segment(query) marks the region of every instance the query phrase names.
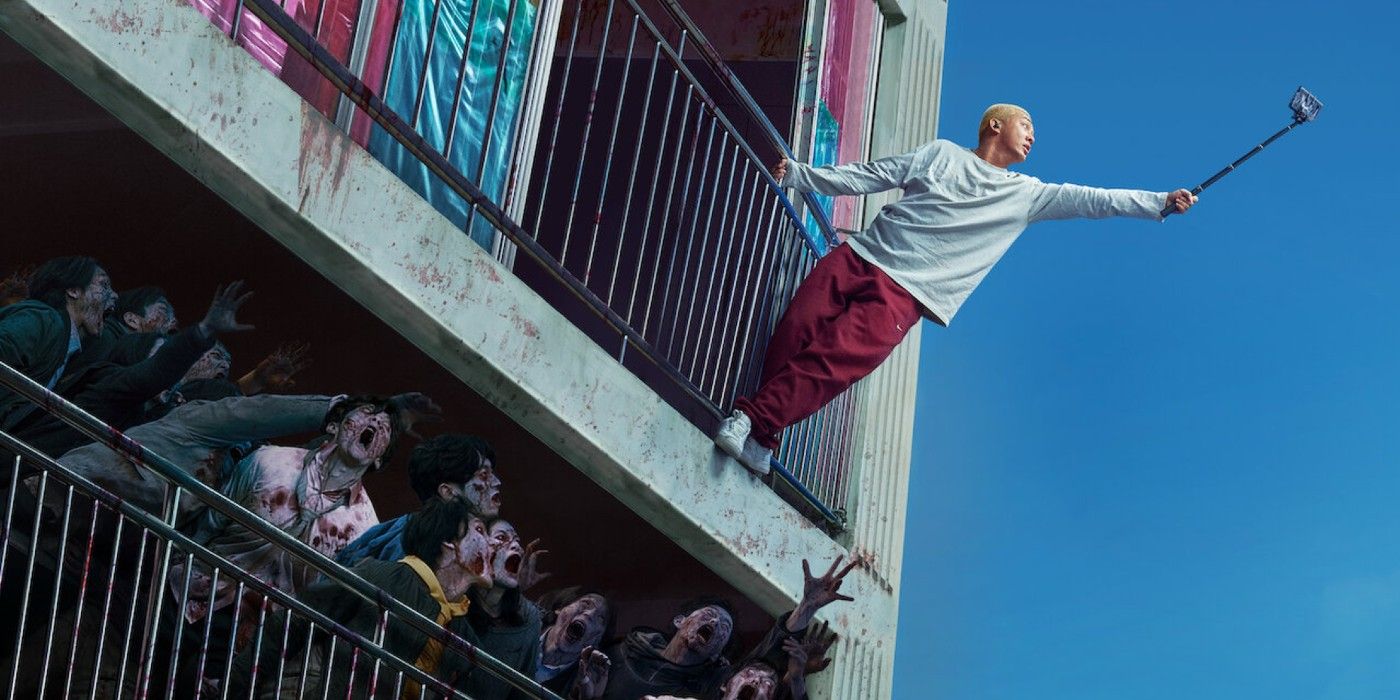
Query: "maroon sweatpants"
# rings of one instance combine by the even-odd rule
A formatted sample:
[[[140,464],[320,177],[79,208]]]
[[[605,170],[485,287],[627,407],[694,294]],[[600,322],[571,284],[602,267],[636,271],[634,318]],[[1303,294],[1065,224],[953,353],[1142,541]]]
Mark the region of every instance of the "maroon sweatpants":
[[[752,438],[764,447],[777,448],[780,431],[806,418],[879,366],[921,318],[921,305],[885,273],[857,256],[848,245],[840,245],[820,260],[799,287],[772,335],[765,355],[760,387],[755,396],[737,399],[734,406],[752,419]]]

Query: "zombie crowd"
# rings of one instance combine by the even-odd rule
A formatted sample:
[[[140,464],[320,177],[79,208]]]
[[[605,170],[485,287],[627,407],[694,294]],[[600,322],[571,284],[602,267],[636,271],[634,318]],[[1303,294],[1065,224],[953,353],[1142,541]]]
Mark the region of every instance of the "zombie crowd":
[[[541,542],[525,540],[502,512],[508,502],[493,447],[480,437],[450,433],[419,440],[414,425],[440,418],[441,409],[425,394],[320,396],[288,393],[307,362],[305,346],[284,346],[238,377],[221,336],[253,330],[238,315],[250,294],[239,281],[218,288],[198,322],[182,324],[164,291],[147,285],[116,294],[109,273],[93,258],[64,256],[0,281],[0,360],[117,429],[278,529],[319,551],[483,651],[566,698],[618,700],[649,698],[741,699],[806,698],[807,676],[825,669],[835,635],[812,620],[820,608],[847,597],[838,591],[852,565],[838,561],[814,575],[804,561],[804,596],[752,650],[734,650],[734,609],[723,599],[704,597],[678,607],[672,618],[622,633],[614,629],[615,603],[605,592],[581,586],[542,591]],[[333,583],[243,524],[188,497],[167,504],[165,483],[130,455],[93,441],[23,398],[0,388],[0,428],[130,504],[169,516],[182,532],[238,567],[366,638],[381,638],[385,650],[478,700],[525,697],[519,691],[397,619],[380,629],[381,608]],[[312,697],[367,697],[375,664],[355,662],[351,647],[283,610],[263,608],[262,596],[198,559],[177,557],[168,568],[151,677],[166,677],[176,697],[193,697],[198,687],[246,697],[304,690]],[[408,479],[422,506],[415,512],[381,522],[361,479],[387,460],[407,437],[416,439],[408,458]],[[120,574],[141,563],[114,555],[110,587],[136,601],[138,585]],[[14,456],[0,447],[6,491],[17,474],[24,494],[35,494],[37,476],[30,469],[11,470]],[[120,551],[121,530],[105,520],[90,526],[113,552]],[[68,593],[54,623],[82,626],[83,614]],[[76,635],[74,650],[101,658],[100,633]],[[39,491],[30,510],[37,518],[64,505]],[[278,643],[253,643],[259,627],[286,632]],[[14,607],[13,578],[6,573],[0,600]],[[76,546],[53,565],[68,572]],[[390,683],[379,682],[374,697],[393,697]],[[310,444],[280,444],[319,431]],[[59,550],[55,542],[37,541],[35,551]],[[420,697],[411,681],[401,691],[404,697]],[[22,643],[6,654],[29,654]]]

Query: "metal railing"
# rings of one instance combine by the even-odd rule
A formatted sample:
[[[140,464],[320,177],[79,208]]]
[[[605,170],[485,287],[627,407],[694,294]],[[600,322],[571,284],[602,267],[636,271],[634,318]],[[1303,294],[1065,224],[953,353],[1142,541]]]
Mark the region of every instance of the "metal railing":
[[[554,694],[347,569],[216,492],[192,475],[0,362],[0,387],[16,392],[98,442],[147,469],[166,483],[165,514],[156,516],[2,431],[0,446],[17,456],[7,466],[8,483],[0,542],[0,617],[12,629],[5,697],[88,697],[228,697],[235,687],[244,698],[263,686],[257,697],[327,697],[335,678],[336,697],[469,697],[383,646],[392,631],[412,630],[443,645],[443,664],[483,671],[535,700],[559,700]],[[359,629],[251,575],[174,527],[183,493],[251,531],[324,578],[324,596],[353,601],[376,616],[373,629]],[[220,613],[213,610],[221,578],[235,586],[235,603]],[[212,578],[207,599],[191,592],[195,569]],[[183,612],[201,609],[206,613],[192,623]]]
[[[744,134],[756,133],[776,152],[789,153],[783,138],[678,5],[666,0],[650,15],[639,0],[543,0],[536,17],[563,12],[554,50],[534,35],[530,71],[516,106],[544,105],[537,115],[518,107],[514,134],[539,141],[517,143],[499,202],[482,190],[498,186],[483,179],[517,13],[511,3],[497,59],[476,62],[495,66],[484,132],[456,132],[476,24],[469,22],[456,80],[447,123],[434,127],[447,138],[424,138],[424,107],[438,17],[448,0],[433,0],[426,46],[415,81],[369,86],[317,41],[318,26],[302,27],[273,0],[241,0],[250,12],[376,125],[375,138],[392,139],[465,205],[465,231],[493,230],[520,275],[671,402],[697,406],[710,423],[682,410],[707,429],[737,397],[755,392],[767,339],[798,284],[837,237],[814,199],[790,200]],[[839,528],[847,496],[855,400],[849,392],[786,433],[773,470],[812,512]],[[720,110],[713,89],[726,92],[741,106],[733,115]],[[452,149],[464,141],[475,142],[476,159],[465,163]],[[402,58],[390,50],[383,73],[391,75]],[[412,104],[409,115],[398,114],[388,103]],[[355,116],[334,115],[354,133]],[[808,231],[802,223],[811,214],[820,230]]]

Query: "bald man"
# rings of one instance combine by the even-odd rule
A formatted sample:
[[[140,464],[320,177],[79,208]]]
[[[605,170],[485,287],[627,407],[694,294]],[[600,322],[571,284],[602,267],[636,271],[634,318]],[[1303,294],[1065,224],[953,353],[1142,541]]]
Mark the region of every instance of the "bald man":
[[[773,168],[773,176],[785,187],[828,195],[860,195],[901,188],[905,197],[884,207],[862,234],[852,237],[820,260],[798,288],[768,344],[758,392],[738,399],[714,438],[717,447],[757,473],[766,474],[781,431],[812,414],[881,364],[922,316],[946,327],[973,290],[1028,225],[1042,220],[1120,216],[1159,220],[1164,206],[1185,213],[1197,200],[1187,189],[1165,193],[1048,183],[1007,169],[1026,160],[1036,139],[1030,113],[1017,105],[997,104],[987,109],[980,122],[978,148],[969,149],[938,139],[909,153],[865,163],[815,168],[783,159]]]

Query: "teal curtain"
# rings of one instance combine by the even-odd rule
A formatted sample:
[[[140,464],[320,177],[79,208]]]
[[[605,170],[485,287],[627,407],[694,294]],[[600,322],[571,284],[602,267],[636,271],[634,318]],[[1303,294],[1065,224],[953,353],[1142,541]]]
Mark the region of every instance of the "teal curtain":
[[[415,128],[430,146],[443,153],[451,121],[456,121],[450,149],[443,155],[465,178],[475,183],[487,197],[499,204],[503,196],[538,9],[530,0],[477,0],[474,23],[471,19],[472,0],[441,0],[426,73],[423,69],[435,0],[405,0],[384,96],[387,105],[404,119],[411,120],[421,81],[423,85],[423,103]],[[469,204],[377,126],[370,140],[370,152],[459,227],[465,226]],[[477,177],[498,68],[504,50],[504,69],[481,178]],[[474,217],[470,237],[489,251],[494,230],[479,217]],[[513,2],[516,7],[508,46],[505,40],[507,20]],[[460,78],[461,88],[454,117],[453,104]]]

